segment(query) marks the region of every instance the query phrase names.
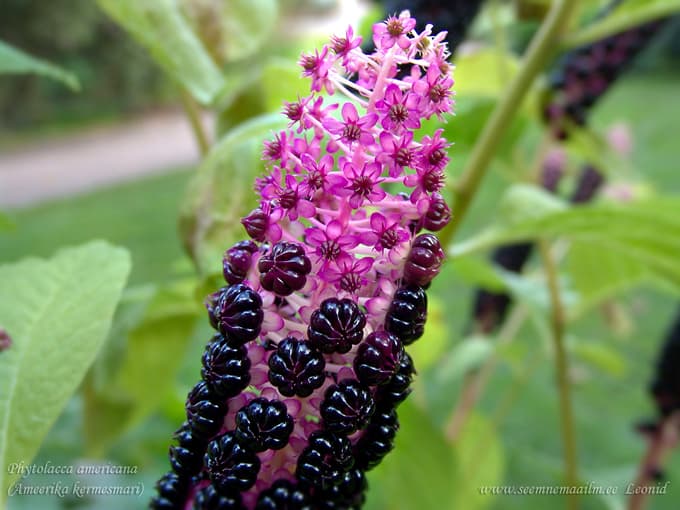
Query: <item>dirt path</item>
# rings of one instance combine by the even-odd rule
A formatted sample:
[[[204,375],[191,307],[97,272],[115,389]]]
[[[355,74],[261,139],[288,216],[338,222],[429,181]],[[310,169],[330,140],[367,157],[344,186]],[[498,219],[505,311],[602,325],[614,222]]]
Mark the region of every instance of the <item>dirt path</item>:
[[[114,126],[97,128],[81,133],[62,137],[39,144],[0,154],[0,208],[8,209],[21,207],[58,197],[80,193],[119,182],[132,180],[140,176],[160,173],[180,166],[195,164],[199,159],[199,152],[188,122],[180,111],[155,113]],[[207,125],[210,119],[204,118]]]

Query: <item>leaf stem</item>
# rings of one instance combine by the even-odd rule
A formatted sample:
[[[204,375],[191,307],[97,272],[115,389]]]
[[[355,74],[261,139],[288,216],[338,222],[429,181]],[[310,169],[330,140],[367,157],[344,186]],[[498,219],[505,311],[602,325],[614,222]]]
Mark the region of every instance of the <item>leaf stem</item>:
[[[200,151],[201,157],[205,157],[210,148],[210,143],[201,119],[200,112],[200,108],[197,103],[193,98],[183,87],[180,92],[181,101],[186,114],[189,120],[197,143]]]
[[[455,199],[452,211],[453,220],[442,232],[440,237],[442,246],[447,246],[460,226],[468,210],[492,159],[507,129],[536,77],[544,68],[556,47],[556,43],[568,21],[571,13],[578,2],[574,0],[556,0],[552,5],[546,19],[533,39],[524,58],[524,63],[491,115],[473,149],[467,164],[459,181],[454,184]]]
[[[575,430],[569,376],[569,363],[564,343],[565,321],[565,313],[560,294],[557,267],[548,243],[544,240],[539,240],[538,244],[549,291],[551,307],[551,324],[555,355],[555,365],[559,396],[562,438],[563,443],[565,467],[565,483],[571,487],[575,487],[578,482]],[[577,510],[579,506],[577,494],[571,492],[567,499],[567,505],[570,510]]]

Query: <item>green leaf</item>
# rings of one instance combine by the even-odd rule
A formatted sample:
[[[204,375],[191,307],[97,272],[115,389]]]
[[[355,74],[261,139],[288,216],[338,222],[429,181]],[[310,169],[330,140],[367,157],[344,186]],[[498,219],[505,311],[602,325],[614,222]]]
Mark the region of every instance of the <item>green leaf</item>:
[[[220,92],[224,85],[224,80],[219,69],[183,16],[176,0],[97,0],[100,7],[112,18],[129,32],[137,42],[147,49],[165,72],[190,92],[202,104],[210,104]]]
[[[496,486],[502,482],[505,461],[502,443],[495,429],[488,419],[473,412],[467,419],[456,442],[455,450],[458,468],[458,480],[456,480],[455,503],[451,508],[474,510],[487,508],[495,501],[493,496],[479,494],[479,488],[483,486]]]
[[[626,373],[628,368],[626,360],[619,351],[611,346],[601,342],[585,341],[572,339],[569,345],[569,350],[577,358],[587,363],[597,369],[613,377],[622,378]]]
[[[451,264],[453,270],[457,277],[470,286],[477,286],[493,292],[501,292],[506,290],[506,285],[499,273],[491,262],[474,256],[463,256],[457,258],[453,264]]]
[[[227,61],[243,59],[255,53],[266,43],[274,30],[278,19],[278,2],[274,0],[231,0],[222,4],[222,30],[225,35],[224,46],[224,53]]]
[[[295,63],[289,60],[280,58],[271,58],[264,66],[261,82],[266,108],[270,111],[276,111],[281,109],[284,101],[293,102],[299,97],[303,97],[309,94],[309,82],[305,79],[301,79],[299,68]]]
[[[0,279],[4,291],[0,295],[0,322],[13,338],[13,346],[0,355],[0,476],[1,501],[19,475],[8,474],[7,465],[14,462],[30,463],[48,431],[79,384],[103,343],[130,269],[130,258],[127,251],[102,242],[94,242],[80,247],[61,250],[50,260],[30,258],[11,265],[0,266]]]
[[[80,89],[79,81],[75,75],[55,65],[40,59],[34,57],[18,49],[13,47],[0,40],[0,74],[35,74],[42,75],[63,83],[72,90],[76,91]]]
[[[466,255],[504,243],[549,238],[564,237],[572,241],[579,241],[625,254],[641,262],[658,277],[677,287],[680,286],[680,266],[677,261],[680,250],[680,198],[667,197],[643,200],[626,204],[612,203],[602,203],[576,207],[562,211],[548,212],[542,216],[512,224],[498,224],[470,239],[453,246],[450,251],[453,257]]]
[[[449,386],[469,372],[480,368],[485,361],[493,354],[495,347],[494,343],[487,337],[481,336],[473,336],[464,339],[452,349],[442,358],[441,362],[435,369],[435,379],[438,386]]]
[[[544,189],[534,185],[524,184],[517,184],[510,187],[504,195],[499,205],[498,221],[510,225],[542,217],[550,213],[567,209],[567,203]]]
[[[181,365],[197,319],[201,311],[194,297],[195,281],[187,280],[172,283],[158,289],[140,288],[130,295],[118,313],[104,354],[93,367],[84,389],[85,413],[85,431],[88,450],[91,455],[102,455],[122,434],[142,421],[160,406],[165,396],[173,390],[177,373]]]
[[[261,116],[246,122],[233,129],[214,146],[190,182],[180,212],[180,231],[186,248],[198,262],[199,269],[204,275],[214,272],[215,264],[219,264],[224,251],[231,244],[245,235],[239,220],[257,205],[257,198],[253,189],[254,179],[263,172],[261,157],[264,139],[269,138],[272,132],[285,127],[286,118],[278,113]]]
[[[433,365],[449,348],[452,342],[453,338],[446,322],[446,315],[445,307],[440,299],[435,296],[431,296],[428,301],[428,313],[427,322],[423,336],[416,342],[409,346],[408,350],[414,361],[414,365],[423,372]]]
[[[613,12],[601,20],[565,37],[562,44],[567,48],[571,48],[586,45],[632,28],[638,25],[662,18],[671,16],[680,11],[680,0],[627,0],[613,10]]]
[[[15,224],[9,216],[5,214],[0,211],[0,231],[7,231],[12,230],[15,226]]]
[[[480,96],[497,98],[507,87],[508,81],[516,74],[520,66],[518,59],[511,54],[502,52],[495,48],[482,48],[476,51],[456,55],[454,75],[456,83],[455,87],[457,96]]]
[[[389,510],[436,509],[460,508],[454,506],[456,486],[452,486],[456,476],[455,452],[451,444],[447,442],[442,432],[432,424],[427,414],[419,409],[409,399],[397,409],[401,428],[396,437],[394,450],[383,460],[379,466],[368,474],[368,480],[371,487],[367,494],[366,510],[391,509]]]

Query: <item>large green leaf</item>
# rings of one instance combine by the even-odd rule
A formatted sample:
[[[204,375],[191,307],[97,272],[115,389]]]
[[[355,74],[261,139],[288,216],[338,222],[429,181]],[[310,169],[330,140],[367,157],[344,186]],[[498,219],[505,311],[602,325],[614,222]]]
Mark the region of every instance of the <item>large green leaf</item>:
[[[468,254],[500,244],[517,241],[562,237],[615,251],[640,261],[657,276],[676,286],[680,286],[680,266],[677,262],[680,251],[680,198],[667,197],[644,200],[627,204],[611,203],[602,203],[572,208],[568,210],[546,211],[543,215],[514,223],[499,223],[468,240],[453,246],[449,252],[455,257]]]
[[[253,119],[232,130],[215,145],[190,182],[180,213],[180,231],[186,248],[197,262],[202,273],[207,274],[218,270],[222,254],[229,245],[245,234],[239,220],[258,204],[253,188],[254,179],[264,171],[261,156],[263,140],[270,137],[272,133],[284,127],[287,119],[280,114],[269,114]]]
[[[94,366],[84,387],[85,415],[85,432],[89,452],[94,455],[101,455],[126,431],[146,418],[161,404],[163,399],[173,388],[200,310],[194,297],[195,281],[187,280],[166,285],[158,289],[145,287],[127,295],[118,311],[105,351]]]
[[[593,42],[624,31],[641,24],[672,15],[680,11],[680,0],[627,0],[613,10],[613,12],[599,21],[565,37],[563,44],[567,47],[574,47],[589,44]]]
[[[55,65],[40,59],[34,57],[1,41],[0,42],[0,74],[36,74],[48,77],[61,82],[73,90],[79,90],[80,86],[77,77],[73,74]]]
[[[183,16],[176,0],[97,0],[100,7],[119,24],[129,31],[139,44],[146,48],[161,67],[175,80],[189,91],[201,103],[208,104],[219,94],[224,84],[221,72]]]
[[[2,285],[0,296],[0,323],[12,336],[13,346],[0,355],[0,501],[19,476],[8,473],[7,464],[17,462],[30,463],[46,434],[83,378],[104,340],[130,269],[130,258],[127,251],[102,242],[94,242],[81,247],[62,250],[49,260],[31,258],[11,265],[0,266],[0,281]]]
[[[453,509],[456,496],[456,454],[451,444],[447,442],[442,432],[431,423],[429,417],[409,400],[398,408],[399,421],[401,426],[396,438],[394,450],[386,457],[378,467],[369,473],[368,477],[370,488],[367,494],[366,510],[388,509],[392,510],[433,509]]]

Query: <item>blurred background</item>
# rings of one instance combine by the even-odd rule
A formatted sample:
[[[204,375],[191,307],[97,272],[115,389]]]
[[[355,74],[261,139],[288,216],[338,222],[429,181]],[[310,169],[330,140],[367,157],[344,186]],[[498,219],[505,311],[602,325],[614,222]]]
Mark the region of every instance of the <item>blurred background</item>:
[[[209,326],[193,307],[213,284],[201,275],[202,287],[195,293],[196,271],[178,215],[195,196],[195,176],[208,145],[250,117],[280,111],[281,99],[293,100],[306,84],[297,84],[296,55],[311,50],[351,23],[365,35],[373,23],[403,4],[429,12],[436,30],[456,26],[449,14],[425,9],[426,1],[376,3],[333,0],[291,0],[274,2],[276,9],[263,11],[255,48],[239,51],[233,39],[248,38],[249,26],[234,27],[226,14],[230,1],[178,0],[179,11],[229,81],[258,85],[237,87],[203,108],[100,4],[87,0],[0,0],[0,40],[54,65],[78,80],[78,91],[65,80],[32,73],[0,74],[0,213],[8,228],[0,232],[0,263],[10,263],[27,256],[49,257],[61,247],[101,238],[130,249],[133,269],[112,333],[129,342],[167,342],[168,370],[159,374],[149,369],[147,394],[144,409],[130,411],[129,400],[92,394],[91,373],[43,443],[36,464],[108,463],[139,466],[138,476],[102,476],[100,483],[143,481],[146,493],[140,498],[11,497],[8,508],[146,508],[155,481],[167,468],[167,448],[173,432],[182,421],[185,394],[198,378],[201,351],[210,334]],[[512,333],[513,341],[496,348],[497,362],[465,428],[451,447],[442,433],[470,372],[481,366],[489,355],[484,349],[462,347],[473,328],[475,289],[489,282],[487,256],[448,265],[432,289],[432,318],[415,354],[421,374],[411,403],[403,410],[400,446],[371,477],[367,508],[435,508],[440,494],[459,493],[456,509],[557,509],[562,502],[550,497],[481,497],[474,492],[481,485],[551,485],[561,480],[562,457],[551,354],[545,339],[547,299],[536,278],[503,281],[525,316]],[[648,392],[658,350],[677,307],[677,291],[638,277],[617,280],[613,288],[599,289],[569,324],[579,458],[583,482],[620,486],[618,497],[585,497],[584,508],[623,508],[625,485],[633,479],[646,442],[634,425],[657,414]],[[614,140],[612,151],[580,141],[566,143],[562,149],[568,178],[557,191],[567,194],[587,156],[608,167],[600,194],[614,200],[680,192],[678,137],[680,126],[680,19],[669,19],[589,113],[586,126],[603,140]],[[549,1],[487,1],[474,13],[456,54],[457,117],[451,119],[451,176],[459,175],[481,125],[503,90],[503,81],[485,75],[490,66],[506,66],[510,73],[541,21]],[[459,237],[465,239],[495,220],[501,194],[532,165],[528,155],[546,133],[538,103],[554,86],[558,57],[541,78],[529,106],[496,159]],[[139,326],[140,301],[159,291],[183,295],[192,305],[178,314]],[[680,451],[664,468],[670,493],[652,499],[649,509],[676,509],[680,498]],[[105,349],[107,356],[123,356],[115,339]],[[582,261],[591,274],[598,274],[598,259]],[[32,475],[23,481],[38,484],[54,478]],[[453,454],[442,460],[442,446]]]

